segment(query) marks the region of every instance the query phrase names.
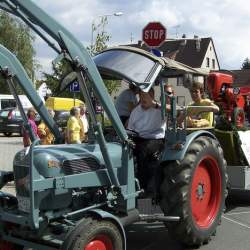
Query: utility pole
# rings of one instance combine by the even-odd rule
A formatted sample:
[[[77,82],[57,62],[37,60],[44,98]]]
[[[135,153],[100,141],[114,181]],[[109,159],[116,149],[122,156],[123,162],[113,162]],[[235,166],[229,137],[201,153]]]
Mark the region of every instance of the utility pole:
[[[133,42],[133,33],[131,31],[130,36],[130,41],[132,45]]]

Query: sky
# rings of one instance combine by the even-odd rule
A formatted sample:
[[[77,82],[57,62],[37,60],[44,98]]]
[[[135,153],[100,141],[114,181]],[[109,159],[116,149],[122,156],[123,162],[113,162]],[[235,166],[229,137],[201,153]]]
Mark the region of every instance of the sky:
[[[136,43],[142,39],[142,31],[149,21],[160,21],[167,29],[167,38],[179,38],[185,33],[187,38],[193,38],[195,34],[200,37],[212,37],[218,57],[220,65],[222,69],[240,69],[243,62],[246,57],[250,57],[250,30],[249,26],[250,20],[250,5],[248,0],[211,0],[207,1],[193,0],[184,1],[183,0],[95,0],[32,0],[36,3],[44,10],[68,29],[82,42],[84,46],[89,46],[91,42],[92,27],[92,23],[99,23],[101,15],[108,15],[108,23],[104,29],[111,37],[108,46],[121,44]],[[42,71],[50,71],[50,63],[55,55],[51,49],[38,37],[35,42],[36,56],[37,60],[42,66]],[[111,16],[117,12],[123,12],[123,16]]]

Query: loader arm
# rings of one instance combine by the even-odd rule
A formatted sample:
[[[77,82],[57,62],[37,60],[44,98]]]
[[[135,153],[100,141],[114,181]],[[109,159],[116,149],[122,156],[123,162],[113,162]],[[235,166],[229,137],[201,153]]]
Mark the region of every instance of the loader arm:
[[[67,58],[71,58],[71,62],[72,68],[77,68],[78,72],[83,71],[91,83],[96,94],[100,100],[118,135],[123,141],[127,139],[127,135],[117,113],[113,103],[110,98],[102,79],[92,59],[87,51],[81,43],[66,29],[30,0],[0,0],[0,8],[13,14],[20,18],[44,40],[51,47],[58,53],[66,54]],[[52,41],[47,38],[48,34],[57,44],[55,45]]]
[[[45,121],[49,128],[53,133],[55,135],[56,141],[60,142],[61,140],[61,135],[57,125],[56,124],[49,114],[40,97],[34,88],[33,84],[29,78],[25,70],[21,64],[13,54],[3,46],[1,44],[0,46],[0,67],[2,75],[8,80],[12,79],[16,82],[17,82],[24,92],[29,98],[29,99],[34,107],[36,107],[37,111],[40,115],[43,120],[44,121]],[[7,72],[5,71],[8,70]]]
[[[13,14],[20,18],[32,29],[51,47],[59,54],[55,61],[59,62],[65,58],[72,65],[72,71],[76,72],[78,81],[86,103],[87,108],[89,111],[97,141],[99,143],[104,160],[107,167],[112,184],[116,187],[120,187],[119,181],[115,173],[113,163],[108,152],[102,129],[100,124],[96,119],[94,110],[89,93],[87,89],[86,80],[90,83],[95,93],[99,99],[114,127],[123,144],[122,158],[125,159],[131,158],[128,151],[128,146],[129,142],[128,137],[106,88],[94,62],[87,51],[79,41],[67,30],[30,0],[0,0],[0,8]],[[28,91],[29,87],[25,87],[26,83],[25,81],[20,81],[21,87]],[[40,107],[40,103],[33,101],[34,106],[38,111]],[[47,113],[41,108],[40,113],[43,118],[47,116]],[[49,125],[47,117],[44,121]],[[55,41],[53,43],[48,37],[49,37]],[[26,72],[24,78],[28,78]],[[31,99],[31,94],[27,96]],[[15,64],[16,67],[19,64]]]

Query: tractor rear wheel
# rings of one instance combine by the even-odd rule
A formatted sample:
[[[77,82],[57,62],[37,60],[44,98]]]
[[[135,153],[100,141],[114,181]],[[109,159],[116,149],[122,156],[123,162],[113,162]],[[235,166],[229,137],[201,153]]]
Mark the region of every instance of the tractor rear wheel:
[[[227,193],[227,183],[226,162],[224,158],[222,149],[218,141],[209,137],[202,136],[195,139],[190,145],[183,160],[171,162],[165,166],[163,172],[164,178],[160,188],[161,194],[161,207],[165,215],[180,216],[180,221],[176,223],[167,223],[167,226],[174,237],[189,246],[199,246],[206,243],[210,240],[211,236],[215,234],[216,229],[221,220],[222,213],[224,208],[225,200]]]
[[[66,239],[63,244],[62,250],[123,250],[123,240],[120,232],[117,226],[113,222],[106,220],[96,220],[92,218],[87,218],[82,221],[71,231]]]

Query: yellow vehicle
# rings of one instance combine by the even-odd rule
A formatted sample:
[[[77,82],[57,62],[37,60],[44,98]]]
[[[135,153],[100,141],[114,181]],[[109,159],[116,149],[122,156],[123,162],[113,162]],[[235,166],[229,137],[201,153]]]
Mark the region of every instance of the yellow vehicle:
[[[84,104],[81,100],[77,99],[69,98],[53,97],[49,97],[46,101],[45,104],[47,108],[55,110],[67,110],[69,111],[72,107],[77,106],[81,106],[79,105]]]

